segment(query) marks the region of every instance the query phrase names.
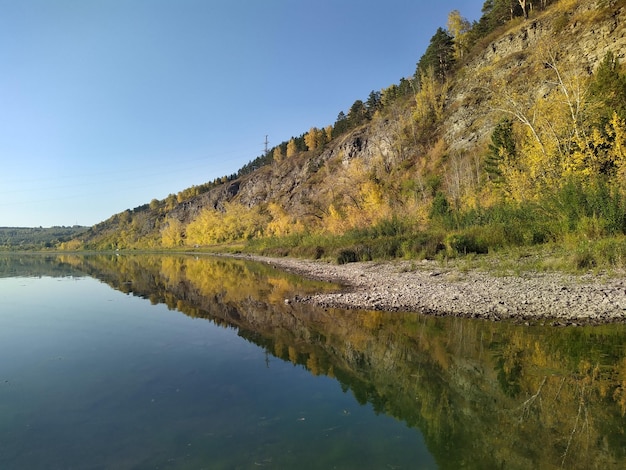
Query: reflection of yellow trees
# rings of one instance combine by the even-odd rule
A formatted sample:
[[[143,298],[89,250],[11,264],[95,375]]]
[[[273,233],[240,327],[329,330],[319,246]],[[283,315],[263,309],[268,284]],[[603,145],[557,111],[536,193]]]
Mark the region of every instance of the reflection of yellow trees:
[[[309,371],[314,375],[320,375],[320,370],[319,366],[318,359],[315,354],[316,353],[310,353],[306,361],[306,366]]]
[[[231,260],[182,257],[145,257],[141,263],[129,256],[97,258],[108,279],[119,273],[119,287],[131,278],[133,289],[182,311],[189,315],[209,317],[218,325],[239,327],[241,331],[253,331],[266,350],[285,360],[308,368],[312,373],[335,376],[362,401],[370,401],[377,411],[393,415],[422,431],[431,450],[446,468],[497,468],[619,468],[624,462],[624,415],[626,411],[626,358],[623,348],[626,328],[618,325],[595,328],[558,329],[428,317],[400,313],[323,311],[281,301],[296,286],[289,278],[263,266]],[[81,266],[79,257],[67,257],[68,262]],[[141,291],[142,281],[151,287]]]
[[[619,406],[623,417],[626,415],[626,358],[625,356],[616,367],[616,373],[617,385],[615,386],[612,398],[614,399]]]
[[[285,346],[281,341],[277,340],[274,344],[274,349],[273,354],[277,357],[282,358],[284,353]]]
[[[289,359],[294,365],[298,363],[298,353],[295,347],[293,346],[289,346],[288,349],[288,355]]]

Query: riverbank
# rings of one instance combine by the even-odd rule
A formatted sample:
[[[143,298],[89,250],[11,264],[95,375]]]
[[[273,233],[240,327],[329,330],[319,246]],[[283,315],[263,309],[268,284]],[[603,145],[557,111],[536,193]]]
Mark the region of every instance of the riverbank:
[[[573,275],[569,274],[529,272],[518,275],[495,275],[483,270],[466,270],[454,265],[444,266],[432,261],[413,262],[409,261],[361,262],[338,265],[326,262],[286,258],[270,258],[244,254],[243,258],[259,261],[308,278],[342,284],[345,288],[335,293],[324,293],[286,300],[311,303],[328,308],[418,312],[438,316],[450,316],[485,319],[494,321],[507,320],[529,324],[542,323],[560,326],[626,322],[626,282],[623,278],[591,274]]]

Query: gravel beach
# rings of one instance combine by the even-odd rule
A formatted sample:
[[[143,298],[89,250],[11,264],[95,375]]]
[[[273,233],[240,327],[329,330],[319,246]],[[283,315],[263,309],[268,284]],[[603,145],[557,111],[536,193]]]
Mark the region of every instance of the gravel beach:
[[[589,274],[571,275],[560,273],[528,273],[518,276],[493,275],[481,270],[463,270],[453,267],[443,267],[435,261],[415,261],[361,262],[338,265],[320,261],[254,256],[241,257],[262,262],[307,278],[338,283],[345,287],[340,292],[324,293],[286,300],[286,302],[306,302],[329,308],[416,312],[433,315],[478,318],[495,321],[506,320],[529,324],[542,323],[558,326],[626,322],[626,282],[623,278]]]

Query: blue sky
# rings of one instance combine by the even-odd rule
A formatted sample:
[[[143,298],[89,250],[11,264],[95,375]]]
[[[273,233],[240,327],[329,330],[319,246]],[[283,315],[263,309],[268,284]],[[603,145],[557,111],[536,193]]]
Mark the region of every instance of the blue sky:
[[[353,102],[411,75],[438,26],[445,27],[448,13],[456,8],[469,20],[478,20],[484,0],[315,0],[0,0],[0,226],[92,225],[122,211],[234,172],[263,152],[266,134],[271,146],[308,131],[310,127],[332,124],[340,111],[347,111]]]

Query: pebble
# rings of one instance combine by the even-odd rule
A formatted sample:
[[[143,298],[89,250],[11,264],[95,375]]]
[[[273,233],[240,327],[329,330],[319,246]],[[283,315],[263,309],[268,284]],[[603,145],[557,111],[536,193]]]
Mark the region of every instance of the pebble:
[[[586,275],[579,276],[560,273],[525,273],[521,276],[495,276],[483,271],[460,271],[446,267],[445,271],[435,268],[436,263],[423,261],[416,265],[410,261],[364,262],[336,265],[321,261],[312,261],[287,258],[269,258],[255,256],[251,258],[309,278],[339,283],[349,289],[338,293],[325,293],[303,297],[293,301],[313,303],[328,308],[334,308],[421,312],[440,316],[444,315],[499,320],[509,317],[522,323],[535,323],[540,320],[556,326],[625,322],[626,298],[626,281],[617,277]]]

